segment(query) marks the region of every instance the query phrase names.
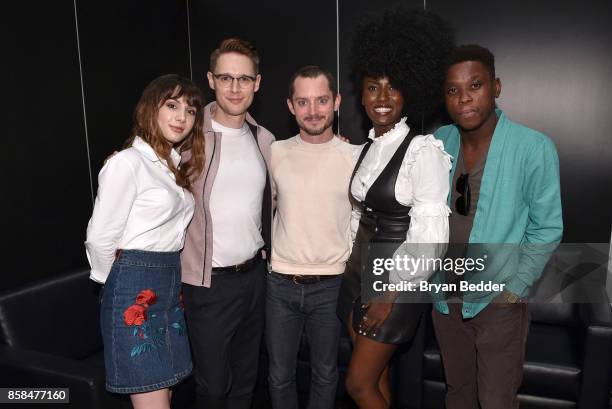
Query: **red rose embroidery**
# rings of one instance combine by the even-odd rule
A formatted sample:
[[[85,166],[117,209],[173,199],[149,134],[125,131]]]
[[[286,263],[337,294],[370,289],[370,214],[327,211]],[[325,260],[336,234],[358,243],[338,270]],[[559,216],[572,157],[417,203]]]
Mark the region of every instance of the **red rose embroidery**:
[[[147,289],[140,291],[136,298],[136,304],[141,305],[142,305],[146,308],[151,305],[156,303],[157,296],[156,295],[151,289]]]
[[[146,315],[146,307],[141,305],[132,305],[125,310],[123,316],[124,314],[124,320],[125,324],[129,326],[134,325],[138,326],[142,325],[147,318]]]

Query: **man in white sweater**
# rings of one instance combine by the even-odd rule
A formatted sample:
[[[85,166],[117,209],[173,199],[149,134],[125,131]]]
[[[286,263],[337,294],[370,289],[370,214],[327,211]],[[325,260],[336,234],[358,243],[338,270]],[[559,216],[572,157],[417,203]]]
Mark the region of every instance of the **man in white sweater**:
[[[348,191],[356,153],[359,148],[334,137],[332,127],[334,115],[340,104],[340,96],[336,92],[334,78],[330,73],[316,66],[306,66],[297,71],[290,83],[288,105],[300,128],[299,134],[289,139],[272,143],[270,172],[277,208],[273,223],[272,272],[268,277],[266,303],[266,340],[269,357],[269,384],[273,407],[277,409],[298,409],[295,382],[297,357],[302,331],[306,332],[310,350],[310,361],[312,372],[308,409],[333,409],[338,376],[337,353],[341,325],[336,314],[336,304],[343,271],[351,249],[350,221],[351,213]]]

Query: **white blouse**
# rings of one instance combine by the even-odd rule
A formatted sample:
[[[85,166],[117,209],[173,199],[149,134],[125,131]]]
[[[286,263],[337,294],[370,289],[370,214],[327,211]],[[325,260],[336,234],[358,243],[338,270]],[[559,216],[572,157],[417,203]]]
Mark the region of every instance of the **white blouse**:
[[[396,251],[395,256],[419,258],[439,258],[445,253],[449,235],[448,217],[450,212],[447,202],[449,191],[449,174],[451,167],[451,156],[444,151],[443,143],[429,134],[415,136],[409,144],[396,181],[395,192],[397,201],[403,205],[412,207],[410,211],[411,220],[404,244]],[[351,192],[357,200],[363,201],[369,189],[388,163],[409,132],[405,117],[395,127],[379,137],[374,137],[374,129],[370,130],[369,137],[373,141],[358,169],[351,185]],[[394,269],[390,273],[390,282],[405,281],[416,281],[427,279],[433,272],[422,267],[412,272]],[[354,209],[351,221],[351,232],[354,240],[359,224],[360,213],[359,209]]]
[[[192,194],[176,184],[174,175],[168,167],[166,161],[158,157],[152,147],[140,138],[136,137],[131,147],[118,153],[108,160],[99,173],[99,186],[92,216],[87,227],[86,252],[91,268],[90,279],[103,284],[109,275],[117,249],[134,249],[150,251],[177,251],[183,248],[185,230],[193,215],[194,201]],[[171,158],[176,167],[180,162],[180,155],[172,149]]]

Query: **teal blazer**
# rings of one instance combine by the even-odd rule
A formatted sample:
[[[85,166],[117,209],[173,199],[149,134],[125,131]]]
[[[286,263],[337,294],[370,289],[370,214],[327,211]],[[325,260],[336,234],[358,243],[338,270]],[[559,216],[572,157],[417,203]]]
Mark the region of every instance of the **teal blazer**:
[[[539,278],[546,263],[562,237],[563,226],[560,190],[559,161],[555,145],[550,138],[539,132],[509,120],[501,110],[497,109],[498,120],[487,155],[475,217],[468,243],[481,244],[490,250],[488,268],[481,274],[474,274],[470,280],[474,282],[486,279],[496,283],[505,283],[505,289],[525,298],[534,281]],[[459,128],[453,124],[438,129],[433,135],[443,142],[446,151],[456,159],[461,145]],[[500,292],[488,292],[464,299],[462,311],[463,317],[470,318],[479,313]],[[435,309],[448,315],[448,305],[442,300],[434,302]],[[456,165],[455,159],[449,176],[452,183]]]

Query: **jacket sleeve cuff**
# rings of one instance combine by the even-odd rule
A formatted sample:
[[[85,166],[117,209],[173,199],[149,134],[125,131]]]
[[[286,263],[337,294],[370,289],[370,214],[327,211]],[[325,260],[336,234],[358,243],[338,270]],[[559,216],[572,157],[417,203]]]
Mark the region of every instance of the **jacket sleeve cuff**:
[[[99,272],[95,271],[96,270],[91,270],[89,278],[93,281],[100,284],[105,284],[105,282],[107,278],[107,276],[105,276]]]

